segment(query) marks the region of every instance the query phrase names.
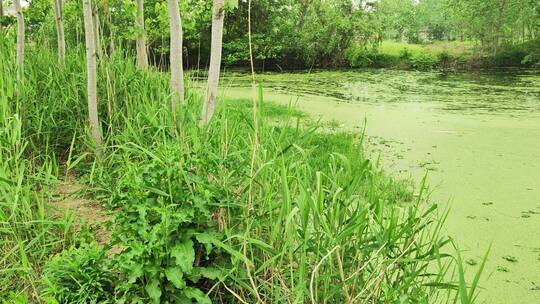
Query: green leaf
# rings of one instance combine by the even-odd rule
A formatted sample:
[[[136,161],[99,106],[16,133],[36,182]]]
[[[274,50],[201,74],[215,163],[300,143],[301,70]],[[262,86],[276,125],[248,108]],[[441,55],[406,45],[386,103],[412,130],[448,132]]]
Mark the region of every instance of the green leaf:
[[[223,274],[221,270],[217,268],[211,267],[195,267],[192,272],[189,276],[189,280],[196,284],[200,279],[202,277],[212,280],[215,280],[223,277]]]
[[[157,278],[153,278],[145,287],[145,289],[152,302],[156,303],[160,303],[161,292],[159,280]]]
[[[207,256],[211,253],[213,246],[213,240],[215,239],[212,235],[205,233],[197,233],[195,236],[198,242],[205,245],[205,252]]]
[[[460,297],[461,304],[468,304],[472,303],[469,300],[467,291],[467,287],[465,277],[465,273],[461,256],[459,249],[456,243],[452,243],[456,251],[456,260],[458,268],[458,294]]]
[[[204,268],[200,268],[200,274],[201,276],[209,279],[214,280],[221,277],[222,276],[222,272],[220,269],[211,267],[206,267]]]
[[[143,274],[143,265],[141,264],[136,264],[129,269],[128,280],[130,283],[134,283],[135,282],[137,278],[141,277]]]
[[[490,244],[483,258],[479,268],[475,275],[475,276],[471,284],[468,297],[474,301],[476,288],[477,288],[481,275],[483,271],[489,255],[491,248],[492,244]]]
[[[204,293],[200,290],[195,288],[189,287],[184,291],[185,296],[196,301],[197,303],[202,304],[211,304],[211,301],[209,297]]]
[[[175,287],[179,289],[183,289],[186,285],[184,280],[183,279],[183,273],[180,268],[175,267],[171,267],[167,269],[166,268],[165,274],[167,278]]]
[[[181,268],[183,272],[188,272],[188,273],[192,270],[194,261],[195,261],[195,256],[194,245],[191,240],[187,240],[187,241],[176,245],[172,248],[171,252],[171,256],[175,258],[176,265],[177,265]]]

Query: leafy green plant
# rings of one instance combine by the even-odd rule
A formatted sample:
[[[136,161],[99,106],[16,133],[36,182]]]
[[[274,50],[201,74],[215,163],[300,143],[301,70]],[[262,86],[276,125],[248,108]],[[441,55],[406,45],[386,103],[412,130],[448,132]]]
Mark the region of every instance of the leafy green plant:
[[[94,243],[66,249],[46,263],[42,276],[42,283],[44,287],[42,291],[42,296],[54,298],[59,303],[112,303],[114,294],[113,284],[115,277],[109,268],[105,254],[106,250]]]
[[[161,303],[165,301],[186,303],[194,300],[198,303],[210,303],[210,298],[202,291],[211,287],[209,279],[215,279],[220,276],[219,265],[225,262],[222,253],[215,249],[215,242],[222,238],[216,225],[214,212],[224,199],[223,190],[213,182],[206,168],[209,164],[201,160],[209,161],[204,156],[185,153],[179,145],[170,144],[158,146],[153,152],[141,152],[145,157],[144,162],[123,164],[128,170],[117,186],[119,190],[113,195],[114,204],[120,206],[115,221],[116,228],[113,237],[113,243],[124,248],[121,254],[115,256],[113,260],[116,268],[124,279],[116,288],[123,301],[138,298],[145,302]]]

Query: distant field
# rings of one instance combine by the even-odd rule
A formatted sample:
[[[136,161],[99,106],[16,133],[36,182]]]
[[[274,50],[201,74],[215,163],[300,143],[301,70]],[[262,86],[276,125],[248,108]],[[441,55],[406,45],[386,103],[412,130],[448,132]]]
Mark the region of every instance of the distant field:
[[[399,56],[401,51],[406,47],[411,53],[428,52],[436,55],[445,51],[453,56],[464,55],[471,55],[474,50],[474,43],[467,41],[463,42],[455,41],[439,41],[431,43],[425,44],[413,44],[390,41],[383,41],[379,48],[379,52],[382,54],[385,54],[393,56]]]

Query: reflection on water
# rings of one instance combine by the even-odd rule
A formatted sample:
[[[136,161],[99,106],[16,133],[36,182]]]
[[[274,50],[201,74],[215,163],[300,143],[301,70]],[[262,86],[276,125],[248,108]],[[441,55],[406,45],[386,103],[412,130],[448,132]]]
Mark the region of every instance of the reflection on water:
[[[456,111],[487,112],[540,111],[540,70],[517,70],[507,69],[476,72],[456,72],[450,73],[389,70],[364,70],[328,71],[281,73],[265,73],[257,75],[257,81],[261,81],[266,89],[271,89],[278,92],[294,95],[313,95],[330,97],[344,101],[351,102],[377,103],[384,102],[431,102],[442,109]],[[249,87],[251,79],[248,73],[241,72],[225,72],[221,80],[223,85],[233,87]]]

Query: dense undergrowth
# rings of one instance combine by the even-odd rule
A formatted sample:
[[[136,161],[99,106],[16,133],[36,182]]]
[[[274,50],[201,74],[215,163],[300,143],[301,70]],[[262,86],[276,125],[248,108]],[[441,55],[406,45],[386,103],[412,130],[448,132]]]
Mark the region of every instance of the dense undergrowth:
[[[199,98],[197,92],[189,91],[187,105],[181,109],[179,128],[175,128],[168,106],[168,81],[163,73],[138,71],[132,63],[120,56],[102,60],[99,69],[100,114],[105,141],[101,158],[96,156],[86,127],[86,113],[84,61],[81,55],[69,56],[65,67],[56,66],[54,54],[35,48],[28,49],[24,81],[15,81],[14,53],[2,43],[0,101],[0,297],[8,302],[85,303],[97,302],[154,303],[306,303],[396,303],[473,302],[477,280],[466,287],[461,266],[450,254],[450,239],[440,234],[444,218],[426,198],[422,189],[415,190],[381,172],[362,151],[363,135],[320,131],[319,126],[293,109],[265,103],[260,89],[259,131],[256,138],[250,102],[245,100],[224,100],[208,128],[198,128]],[[72,173],[89,188],[86,195],[102,203],[114,215],[113,234],[106,245],[98,245],[86,229],[74,229],[74,216],[55,217],[50,201],[55,182]],[[111,253],[113,246],[121,253]]]

